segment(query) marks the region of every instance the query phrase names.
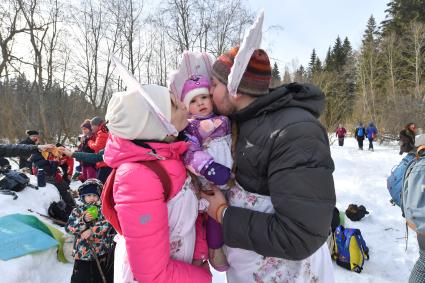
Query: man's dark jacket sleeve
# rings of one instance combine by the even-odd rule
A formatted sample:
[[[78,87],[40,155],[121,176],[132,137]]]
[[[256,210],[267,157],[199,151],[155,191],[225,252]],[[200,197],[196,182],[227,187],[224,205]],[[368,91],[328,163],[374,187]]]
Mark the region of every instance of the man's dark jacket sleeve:
[[[0,157],[13,157],[29,155],[35,153],[39,152],[38,149],[37,145],[17,144],[0,144]]]
[[[335,205],[335,194],[332,174],[334,167],[330,154],[328,140],[324,130],[317,123],[309,122],[298,122],[283,129],[277,134],[270,148],[269,164],[267,170],[270,195],[275,212],[273,214],[258,212],[247,209],[235,207],[230,207],[226,210],[223,221],[224,240],[227,246],[252,250],[264,256],[269,256],[295,260],[301,260],[307,258],[323,245],[327,238],[331,222],[333,209]]]

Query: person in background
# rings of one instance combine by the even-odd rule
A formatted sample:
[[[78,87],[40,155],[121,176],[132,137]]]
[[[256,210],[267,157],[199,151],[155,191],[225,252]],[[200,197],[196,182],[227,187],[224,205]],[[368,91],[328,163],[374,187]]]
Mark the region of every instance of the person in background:
[[[133,282],[133,278],[139,282],[198,283],[211,282],[211,275],[208,269],[208,263],[204,261],[200,267],[192,263],[197,252],[195,243],[200,236],[195,233],[195,224],[198,214],[198,200],[191,184],[191,178],[187,176],[185,167],[182,160],[182,154],[187,150],[188,142],[176,141],[176,137],[167,134],[169,133],[149,107],[148,103],[137,90],[120,93],[114,93],[108,105],[106,116],[111,133],[105,150],[104,159],[106,163],[116,170],[111,196],[114,204],[112,210],[106,210],[109,206],[103,207],[105,215],[115,214],[117,223],[111,223],[118,232],[115,259],[115,278],[127,268],[123,266],[126,261],[131,267],[131,275],[123,274],[118,279]],[[183,103],[173,100],[168,89],[160,86],[148,85],[143,88],[152,101],[156,104],[167,120],[180,132],[187,126],[188,113]],[[120,256],[120,251],[129,256]],[[106,190],[104,199],[108,199]],[[115,220],[111,217],[110,222]]]
[[[58,163],[58,167],[60,167],[62,171],[62,176],[63,180],[69,184],[71,180],[73,174],[74,166],[74,162],[73,158],[67,156],[62,154],[60,157],[59,155],[57,159]],[[57,143],[56,146],[58,148],[63,147],[63,145],[59,143]]]
[[[88,153],[95,153],[95,150],[94,150],[88,146],[89,141],[95,142],[97,137],[93,134],[92,129],[91,123],[89,119],[86,119],[81,125],[82,134],[80,140],[80,145],[78,150],[79,152]],[[81,172],[82,172],[80,180],[84,180],[83,181],[87,179],[96,178],[97,173],[96,170],[96,164],[88,163],[82,161],[80,162],[81,166]]]
[[[336,135],[338,138],[338,142],[339,146],[343,146],[344,144],[344,140],[346,133],[346,129],[341,125],[343,124],[339,124],[338,128],[336,130]]]
[[[29,159],[33,164],[33,174],[36,175],[39,169],[43,169],[46,175],[46,182],[54,185],[57,189],[63,201],[67,204],[69,213],[75,206],[75,202],[70,192],[70,188],[68,183],[64,180],[58,169],[59,164],[58,160],[59,156],[55,156],[53,153],[49,153],[46,159],[40,152],[31,155]],[[63,173],[66,174],[66,172]]]
[[[405,181],[403,182],[402,197],[404,201],[402,208],[404,216],[406,220],[406,229],[409,227],[416,232],[419,249],[419,257],[413,267],[407,283],[421,283],[425,282],[425,233],[417,231],[420,229],[423,231],[424,222],[422,200],[423,202],[423,185],[425,182],[425,173],[424,169],[425,163],[425,134],[416,136],[413,152],[415,150],[417,158],[416,161],[411,164],[406,171],[405,177]]]
[[[400,131],[399,135],[400,145],[400,149],[399,154],[402,155],[403,153],[407,153],[413,151],[411,150],[415,150],[415,136],[417,131],[416,124],[414,123],[408,123],[404,128],[404,129]]]
[[[370,122],[367,128],[366,129],[366,133],[369,143],[369,145],[368,150],[373,151],[374,151],[373,145],[373,141],[376,139],[378,131],[373,122]]]
[[[365,138],[366,131],[362,123],[363,122],[359,122],[357,128],[355,130],[355,134],[354,136],[358,143],[359,150],[363,150],[363,142]]]
[[[75,260],[74,267],[70,283],[103,282],[101,274],[96,262],[97,259],[100,264],[103,275],[108,283],[113,283],[113,268],[108,269],[107,264],[108,253],[111,249],[113,242],[114,231],[111,225],[105,219],[102,213],[100,196],[102,188],[102,184],[97,179],[87,179],[78,189],[81,204],[74,208],[65,227],[66,232],[75,236],[73,255]]]
[[[330,153],[328,134],[318,119],[325,106],[325,96],[321,90],[314,85],[294,83],[283,85],[275,89],[269,90],[271,78],[271,67],[268,55],[264,50],[258,49],[253,52],[239,84],[236,94],[229,94],[227,87],[229,74],[239,49],[236,47],[218,57],[213,65],[211,90],[215,108],[220,115],[232,116],[236,131],[234,156],[236,185],[227,193],[227,200],[219,189],[213,188],[214,195],[200,194],[209,201],[208,214],[222,225],[226,255],[230,267],[227,273],[227,282],[290,282],[294,283],[303,282],[330,283],[334,282],[333,267],[326,242],[331,224],[336,199],[332,173],[335,167]]]
[[[35,130],[27,130],[26,132],[27,136],[25,139],[18,143],[21,144],[31,145],[35,145],[39,144],[40,138],[39,132]],[[19,167],[20,169],[25,168],[27,168],[31,169],[32,168],[32,164],[29,160],[28,162],[29,155],[20,155],[19,163]]]
[[[94,135],[94,140],[89,140],[87,144],[89,148],[93,150],[95,154],[100,152],[99,151],[105,148],[107,140],[109,135],[109,131],[105,123],[104,119],[99,117],[95,117],[90,120],[92,131]],[[97,173],[96,178],[104,183],[112,170],[104,161],[96,163]]]
[[[202,190],[209,191],[211,184],[216,185],[223,189],[229,189],[226,185],[231,177],[231,169],[233,164],[233,160],[231,154],[231,130],[230,121],[228,116],[218,115],[213,112],[213,103],[209,92],[210,84],[207,77],[199,75],[192,75],[185,83],[183,87],[181,100],[189,111],[190,115],[189,124],[184,131],[190,144],[188,151],[184,155],[184,162],[188,170],[195,174],[200,182]],[[225,271],[229,268],[222,248],[223,242],[221,225],[212,218],[207,216],[206,225],[206,237],[209,249],[209,260],[212,267],[221,272]]]
[[[99,162],[103,162],[103,157],[104,151],[103,149],[101,150],[97,153],[89,153],[85,152],[75,151],[74,152],[64,147],[60,147],[59,150],[60,153],[73,158],[80,162],[84,162],[86,164],[93,164],[93,165]]]

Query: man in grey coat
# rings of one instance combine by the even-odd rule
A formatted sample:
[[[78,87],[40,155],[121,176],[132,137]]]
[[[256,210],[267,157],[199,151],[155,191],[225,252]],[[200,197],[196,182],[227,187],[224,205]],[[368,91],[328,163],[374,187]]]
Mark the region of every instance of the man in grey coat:
[[[232,137],[236,146],[234,154],[236,167],[235,172],[236,181],[247,195],[270,197],[272,207],[266,212],[256,211],[247,207],[238,207],[228,203],[219,190],[214,190],[214,195],[202,194],[209,202],[208,214],[222,224],[225,246],[253,251],[264,257],[273,257],[296,261],[307,259],[324,247],[329,231],[336,199],[332,173],[334,169],[334,164],[330,154],[327,132],[317,119],[324,109],[326,96],[314,85],[293,83],[269,90],[271,75],[271,66],[266,52],[260,49],[255,50],[249,62],[235,96],[229,95],[226,87],[228,75],[238,49],[234,48],[229,52],[221,55],[213,65],[213,76],[211,90],[215,108],[221,114],[230,116],[234,124],[232,130],[238,133]],[[318,266],[315,270],[327,269],[328,275],[320,274],[318,282],[333,281],[332,263],[325,259],[322,267]],[[305,276],[299,274],[287,279],[291,282],[297,276]],[[253,272],[253,277],[259,276],[259,272]],[[243,279],[237,279],[232,282],[239,282]]]

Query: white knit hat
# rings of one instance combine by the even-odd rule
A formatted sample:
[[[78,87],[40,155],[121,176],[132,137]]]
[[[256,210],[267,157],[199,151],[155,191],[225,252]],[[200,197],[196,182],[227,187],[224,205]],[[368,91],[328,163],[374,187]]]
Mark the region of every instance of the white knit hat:
[[[130,140],[138,139],[147,140],[162,140],[166,137],[168,132],[156,116],[156,114],[150,110],[148,103],[137,90],[130,90],[130,91],[114,93],[107,107],[107,112],[105,117],[108,122],[107,127],[113,135]],[[164,87],[156,85],[145,85],[142,87],[145,92],[153,101],[164,115],[167,120],[171,122],[171,103],[169,90]]]

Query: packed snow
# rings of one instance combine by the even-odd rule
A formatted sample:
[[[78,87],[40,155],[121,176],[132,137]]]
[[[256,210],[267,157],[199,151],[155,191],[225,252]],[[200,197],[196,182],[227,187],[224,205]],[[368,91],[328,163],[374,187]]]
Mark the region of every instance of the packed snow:
[[[396,282],[407,282],[411,270],[418,256],[418,250],[415,232],[409,231],[408,244],[406,252],[406,226],[399,207],[392,206],[389,201],[390,197],[386,188],[386,178],[392,167],[400,161],[402,157],[398,153],[398,145],[375,145],[375,152],[367,151],[367,142],[363,151],[358,150],[356,141],[352,138],[347,138],[344,147],[339,147],[336,142],[331,145],[332,156],[335,163],[334,177],[337,199],[337,208],[344,212],[350,203],[364,205],[370,213],[359,222],[352,222],[346,217],[346,227],[359,228],[370,250],[370,260],[365,263],[363,272],[359,274],[343,269],[334,263],[336,282],[350,283],[367,282],[375,283]],[[72,271],[72,263],[64,264],[57,261],[55,248],[46,251],[33,254],[7,261],[0,261],[1,282],[13,283],[22,282],[44,283],[49,282],[62,283],[69,282]],[[0,194],[0,216],[15,213],[23,213],[30,214],[29,208],[47,215],[47,209],[50,202],[59,199],[59,195],[54,187],[50,184],[38,190],[27,188],[23,191],[18,193],[19,197],[16,201],[10,196]],[[213,283],[219,283],[226,282],[224,274],[214,272]],[[39,216],[41,220],[53,225],[51,221]],[[36,178],[31,175],[31,183],[36,184]],[[72,187],[77,187],[79,183],[73,183]],[[54,226],[64,231],[60,226]]]

